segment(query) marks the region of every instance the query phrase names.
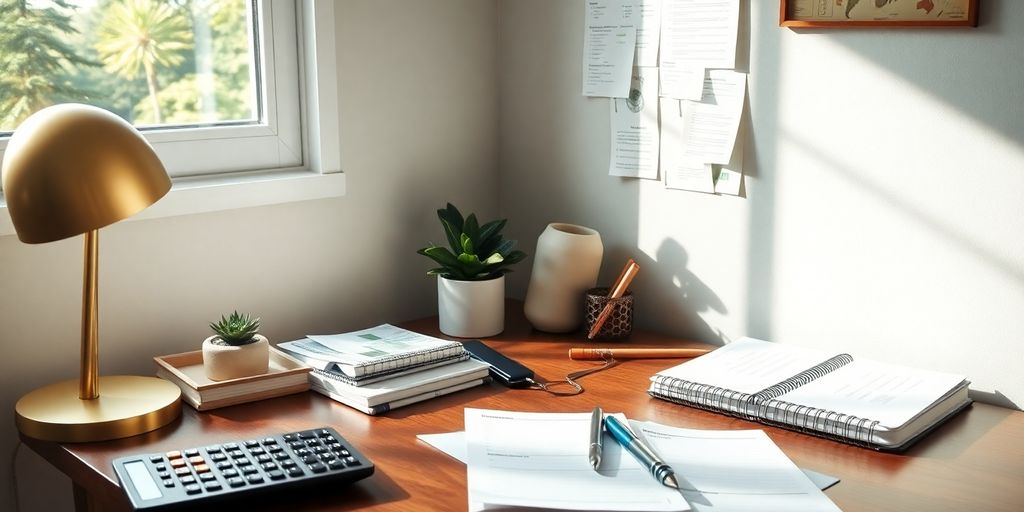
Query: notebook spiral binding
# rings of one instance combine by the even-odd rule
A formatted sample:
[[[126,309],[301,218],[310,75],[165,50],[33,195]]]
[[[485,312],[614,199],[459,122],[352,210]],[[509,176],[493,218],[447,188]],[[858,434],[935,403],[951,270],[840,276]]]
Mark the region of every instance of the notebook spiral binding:
[[[649,393],[653,397],[684,405],[727,414],[748,420],[781,427],[855,445],[876,448],[871,441],[878,422],[829,410],[799,405],[776,399],[780,396],[854,361],[850,354],[840,354],[810,369],[797,374],[754,394],[738,392],[719,387],[705,385],[673,377],[659,375],[654,378]]]

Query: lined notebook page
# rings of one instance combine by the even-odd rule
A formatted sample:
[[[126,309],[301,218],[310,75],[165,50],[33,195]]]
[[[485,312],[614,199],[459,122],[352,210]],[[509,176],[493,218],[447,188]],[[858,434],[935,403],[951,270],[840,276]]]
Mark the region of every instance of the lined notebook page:
[[[888,428],[895,428],[904,425],[929,407],[965,380],[965,376],[906,367],[867,360],[855,360],[850,363],[801,387],[780,396],[779,400],[873,420]]]
[[[706,385],[715,386],[735,391],[753,394],[780,382],[827,360],[837,354],[795,346],[764,341],[745,337],[717,349],[710,353],[659,373],[658,375],[668,376]]]

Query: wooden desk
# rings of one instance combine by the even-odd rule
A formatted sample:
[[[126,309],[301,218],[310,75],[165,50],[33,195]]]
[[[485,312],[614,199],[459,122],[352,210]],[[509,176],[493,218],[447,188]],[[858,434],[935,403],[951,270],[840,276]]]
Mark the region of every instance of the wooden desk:
[[[60,444],[23,437],[25,443],[73,480],[77,509],[125,510],[127,505],[110,464],[114,458],[140,452],[157,452],[331,425],[376,463],[376,475],[352,485],[306,497],[296,494],[261,501],[266,510],[464,510],[467,505],[466,474],[463,464],[415,439],[417,434],[463,430],[463,407],[535,411],[590,412],[595,404],[611,412],[623,412],[629,417],[683,427],[710,429],[764,429],[797,465],[839,477],[841,482],[825,492],[843,511],[1020,511],[1024,506],[1024,413],[976,403],[903,454],[885,454],[652,399],[645,394],[650,375],[681,362],[677,360],[634,360],[580,380],[588,391],[575,397],[554,397],[537,391],[509,390],[494,383],[399,409],[384,416],[370,417],[312,392],[200,413],[185,405],[182,418],[157,431],[125,439],[100,443]],[[496,348],[533,368],[540,377],[555,380],[590,363],[567,360],[567,348],[584,345],[581,335],[558,336],[532,332],[523,319],[519,304],[512,304],[505,334],[486,340]],[[640,331],[629,341],[631,346],[702,346]],[[406,323],[407,328],[437,335],[436,318]]]

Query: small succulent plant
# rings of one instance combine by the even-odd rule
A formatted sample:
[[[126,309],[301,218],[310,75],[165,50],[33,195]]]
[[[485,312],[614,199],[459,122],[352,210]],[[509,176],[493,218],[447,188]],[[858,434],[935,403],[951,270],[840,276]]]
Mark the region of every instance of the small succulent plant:
[[[226,317],[222,315],[220,321],[215,323],[211,323],[210,326],[219,340],[228,345],[237,346],[246,345],[257,341],[257,336],[260,325],[260,318],[253,318],[248,314],[241,314],[235,311]]]
[[[445,209],[436,210],[438,217],[443,227],[450,249],[432,243],[416,252],[434,260],[440,266],[427,272],[431,275],[439,275],[449,279],[468,281],[488,280],[499,277],[510,271],[509,266],[526,258],[526,253],[514,249],[516,241],[504,239],[501,232],[507,221],[506,219],[496,220],[480,225],[474,213],[464,218],[456,207],[449,202]]]

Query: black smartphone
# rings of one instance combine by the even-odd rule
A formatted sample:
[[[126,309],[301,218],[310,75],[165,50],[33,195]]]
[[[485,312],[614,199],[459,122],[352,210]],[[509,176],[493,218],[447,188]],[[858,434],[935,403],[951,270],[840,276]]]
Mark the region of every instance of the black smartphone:
[[[516,388],[523,388],[531,386],[534,375],[533,371],[514,360],[509,358],[478,340],[471,340],[463,342],[466,351],[474,358],[490,365],[490,375],[496,380],[507,387]]]

